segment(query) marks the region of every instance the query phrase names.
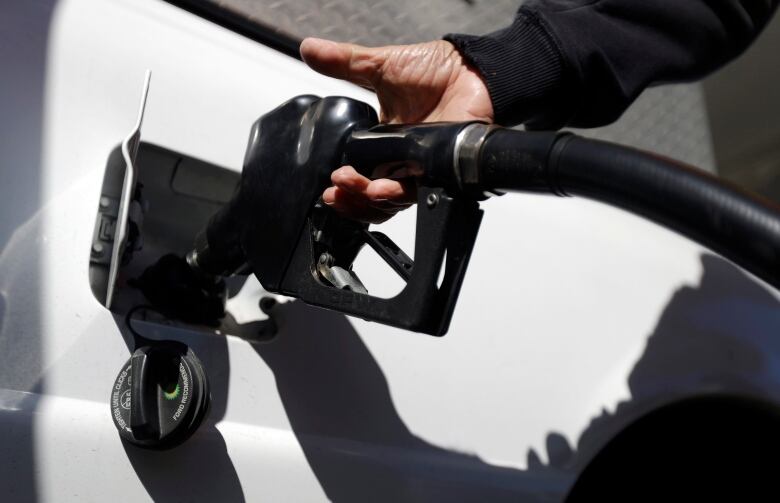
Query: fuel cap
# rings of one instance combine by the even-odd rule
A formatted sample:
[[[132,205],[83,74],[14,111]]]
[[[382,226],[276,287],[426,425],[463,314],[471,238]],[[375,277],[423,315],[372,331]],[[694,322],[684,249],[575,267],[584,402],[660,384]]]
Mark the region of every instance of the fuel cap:
[[[114,383],[110,402],[113,421],[123,439],[138,446],[154,449],[167,449],[183,443],[198,427],[209,409],[210,397],[206,376],[201,363],[188,346],[172,341],[162,341],[137,349],[122,368]]]

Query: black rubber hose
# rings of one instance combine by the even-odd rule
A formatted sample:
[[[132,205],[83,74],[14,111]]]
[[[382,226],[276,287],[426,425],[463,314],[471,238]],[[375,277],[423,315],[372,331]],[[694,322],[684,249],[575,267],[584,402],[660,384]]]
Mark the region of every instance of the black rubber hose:
[[[560,195],[579,195],[620,207],[674,230],[706,246],[780,289],[780,206],[743,190],[708,173],[670,159],[622,146],[567,134],[531,133],[509,130],[499,130],[488,136],[480,152],[480,185],[485,189],[553,192]]]

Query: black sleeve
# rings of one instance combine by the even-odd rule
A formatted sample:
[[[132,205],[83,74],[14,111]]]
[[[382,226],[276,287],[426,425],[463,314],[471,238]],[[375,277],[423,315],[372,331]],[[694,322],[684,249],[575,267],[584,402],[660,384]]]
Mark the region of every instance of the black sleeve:
[[[532,129],[554,129],[564,126],[593,127],[607,124],[615,120],[648,85],[698,79],[715,70],[744,51],[770,19],[780,0],[530,0],[521,7],[512,25],[502,30],[483,36],[452,34],[445,36],[481,74],[487,85],[493,102],[496,122],[505,125],[524,123]]]

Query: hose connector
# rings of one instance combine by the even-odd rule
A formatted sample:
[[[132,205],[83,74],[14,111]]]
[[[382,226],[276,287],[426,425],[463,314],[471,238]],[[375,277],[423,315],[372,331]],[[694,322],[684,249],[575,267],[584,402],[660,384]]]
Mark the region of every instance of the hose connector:
[[[480,154],[486,139],[491,133],[500,127],[494,124],[472,123],[459,132],[456,138],[454,148],[454,175],[459,189],[463,192],[479,199],[485,199],[493,195],[502,195],[500,191],[486,190],[480,180]]]

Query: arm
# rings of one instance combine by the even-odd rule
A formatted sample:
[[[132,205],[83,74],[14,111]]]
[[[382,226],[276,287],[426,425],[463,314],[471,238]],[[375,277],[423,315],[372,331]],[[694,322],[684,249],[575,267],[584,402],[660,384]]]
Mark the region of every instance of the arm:
[[[444,38],[453,43],[468,62],[480,73],[488,88],[494,108],[496,122],[506,125],[524,123],[532,129],[552,129],[564,126],[591,127],[607,124],[615,120],[647,86],[669,82],[679,82],[697,79],[717,69],[744,51],[769,21],[780,0],[530,0],[520,9],[511,27],[483,36],[451,34]]]
[[[613,122],[648,85],[696,79],[718,68],[744,51],[771,17],[780,0],[528,0],[510,27],[485,36],[449,35],[443,40],[412,45],[371,48],[314,39],[305,39],[300,48],[304,61],[317,71],[374,89],[380,101],[383,122],[411,122],[480,120],[505,125],[524,123],[531,129],[552,129],[568,126],[592,127]],[[353,218],[378,224],[416,200],[414,182],[409,180],[369,180],[348,166],[332,173],[333,186],[323,193],[324,203]]]
[[[302,42],[300,49],[303,60],[316,71],[332,77],[343,79],[375,90],[381,106],[380,121],[387,123],[411,123],[445,121],[452,122],[481,121],[490,123],[494,120],[491,100],[482,78],[464,59],[450,42],[440,40],[416,44],[373,48],[310,38]],[[415,179],[409,178],[399,179],[404,173],[394,173],[394,179],[367,179],[348,166],[333,172],[331,179],[334,184],[323,193],[324,203],[354,219],[374,223],[385,221],[399,211],[412,205],[417,200]]]

